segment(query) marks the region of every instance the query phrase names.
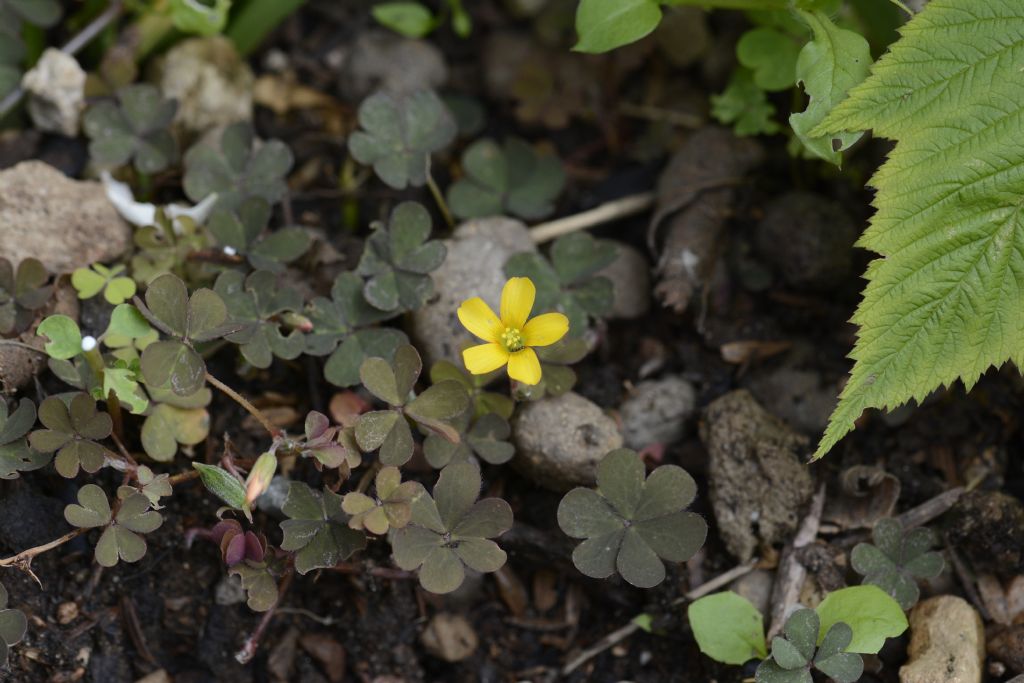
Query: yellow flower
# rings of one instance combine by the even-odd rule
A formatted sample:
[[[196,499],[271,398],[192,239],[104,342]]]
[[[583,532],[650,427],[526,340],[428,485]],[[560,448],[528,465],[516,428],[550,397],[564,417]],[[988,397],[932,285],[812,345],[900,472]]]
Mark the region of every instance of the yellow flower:
[[[463,353],[464,365],[473,374],[487,374],[507,364],[509,377],[525,384],[534,385],[541,380],[541,369],[538,357],[531,347],[547,346],[558,341],[567,333],[569,326],[568,318],[560,313],[547,313],[528,320],[535,300],[535,286],[528,277],[515,277],[506,282],[501,297],[500,320],[486,303],[479,297],[469,299],[462,303],[457,312],[460,320],[467,329],[486,343],[467,348]]]

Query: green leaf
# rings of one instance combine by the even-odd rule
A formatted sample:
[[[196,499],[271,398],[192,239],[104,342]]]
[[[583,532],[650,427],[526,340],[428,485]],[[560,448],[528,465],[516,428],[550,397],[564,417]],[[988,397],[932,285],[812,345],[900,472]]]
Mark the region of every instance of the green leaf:
[[[751,70],[754,84],[759,88],[768,91],[786,90],[794,85],[797,79],[796,69],[800,46],[788,35],[772,27],[761,26],[745,32],[738,42],[736,48],[736,54],[740,64]]]
[[[201,480],[206,488],[231,508],[244,511],[249,514],[245,499],[245,489],[242,483],[234,476],[222,468],[201,463],[192,463],[193,468],[199,471]]]
[[[162,403],[157,405],[143,423],[140,435],[143,447],[151,458],[159,462],[170,462],[178,451],[178,445],[195,445],[202,442],[208,434],[210,421],[209,414],[203,407],[187,408]]]
[[[132,304],[123,304],[116,305],[113,311],[106,331],[104,335],[105,341],[112,335],[130,340],[138,339],[150,333],[152,329],[142,314]]]
[[[227,24],[228,14],[231,8],[232,0],[198,0],[171,0],[169,11],[172,21],[177,29],[183,32],[205,36],[212,36],[221,33]]]
[[[83,128],[90,140],[89,151],[94,162],[103,167],[119,167],[131,161],[138,172],[148,175],[161,172],[178,158],[177,142],[168,129],[177,111],[177,101],[164,99],[158,88],[149,84],[134,84],[121,89],[117,92],[117,103],[107,100],[92,106],[83,117]]]
[[[969,390],[989,367],[1011,360],[1024,368],[1024,289],[1024,224],[1019,206],[1020,186],[1024,173],[1024,146],[1018,134],[1018,112],[1024,105],[1024,93],[1015,85],[1020,72],[1010,54],[1024,29],[1024,18],[1014,0],[976,0],[967,6],[955,0],[932,0],[901,29],[902,36],[873,68],[872,75],[835,108],[825,121],[810,132],[814,135],[872,129],[876,135],[897,141],[886,162],[873,176],[875,214],[858,244],[880,255],[869,267],[863,299],[852,319],[860,328],[851,356],[856,363],[814,457],[822,457],[849,431],[866,408],[895,408],[912,399],[920,401],[937,388],[961,379]],[[943,58],[922,60],[920,55],[939,55]]]
[[[206,369],[204,361],[195,351],[181,342],[173,341],[160,341],[145,347],[140,360],[142,373],[146,384],[159,388],[170,388],[177,396],[188,396],[194,394],[204,386]]]
[[[76,356],[82,352],[82,337],[78,325],[68,316],[58,314],[47,317],[37,328],[37,334],[47,337],[50,341],[44,347],[49,357],[61,360],[67,360]]]
[[[661,21],[661,10],[656,0],[581,0],[576,13],[576,30],[579,36],[579,40],[573,49],[582,52],[605,52],[638,40],[651,33]]]
[[[144,413],[150,403],[136,380],[136,373],[128,368],[109,367],[104,370],[103,377],[103,395],[108,396],[112,392],[116,395],[120,402],[128,407],[130,412],[137,415]]]
[[[429,9],[417,2],[383,2],[375,5],[371,11],[374,18],[381,24],[409,38],[422,38],[431,32],[437,25],[435,18]]]
[[[69,504],[64,511],[65,519],[73,526],[80,528],[93,528],[105,526],[111,522],[112,512],[106,495],[100,487],[94,484],[86,484],[80,488],[77,494],[78,504]]]
[[[834,135],[812,135],[812,131],[846,95],[849,89],[863,81],[867,76],[871,65],[870,46],[862,36],[852,31],[836,27],[825,13],[819,12],[802,12],[801,16],[810,24],[814,32],[814,39],[807,43],[801,51],[796,66],[797,80],[802,83],[810,102],[805,112],[792,114],[789,119],[791,127],[807,149],[826,161],[839,165],[842,151],[848,148],[862,136],[862,131],[845,132]]]
[[[904,610],[908,610],[917,602],[920,592],[916,578],[933,578],[942,572],[944,562],[941,554],[929,551],[936,541],[936,533],[926,528],[910,529],[905,535],[899,522],[889,517],[878,521],[873,531],[874,544],[861,543],[854,547],[850,555],[851,565],[856,572],[864,576],[862,583],[876,585],[896,600]]]
[[[816,609],[821,621],[821,635],[819,641],[833,625],[839,622],[849,625],[853,633],[851,642],[846,649],[850,652],[868,654],[875,654],[880,650],[887,638],[900,636],[908,627],[908,622],[902,609],[896,601],[876,586],[863,585],[838,590],[828,594]]]
[[[288,495],[282,509],[289,519],[280,523],[284,537],[280,548],[287,551],[297,551],[295,565],[298,572],[303,575],[317,568],[331,568],[366,546],[366,535],[349,527],[349,518],[342,508],[342,497],[328,490],[314,491],[301,482],[294,482],[290,485]]]
[[[752,73],[746,69],[738,68],[734,72],[724,92],[710,97],[711,114],[720,123],[732,125],[733,131],[737,136],[770,135],[780,132],[781,127],[775,119],[776,109],[768,99],[766,92],[754,83]]]
[[[740,666],[753,658],[767,658],[767,653],[762,614],[745,598],[731,591],[709,595],[690,604],[687,610],[688,618],[700,651],[718,662]]]

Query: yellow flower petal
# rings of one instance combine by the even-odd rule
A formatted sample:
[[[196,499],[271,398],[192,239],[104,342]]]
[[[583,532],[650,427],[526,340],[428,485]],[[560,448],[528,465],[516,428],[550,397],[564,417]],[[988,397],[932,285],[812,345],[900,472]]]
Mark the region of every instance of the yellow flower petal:
[[[457,311],[458,318],[467,330],[484,341],[491,342],[498,342],[501,335],[504,331],[504,327],[489,306],[480,297],[474,297],[463,302]]]
[[[526,346],[546,346],[557,342],[568,332],[569,326],[568,318],[560,313],[546,313],[529,320],[523,329],[523,339]]]
[[[463,351],[464,364],[470,373],[479,375],[491,372],[506,364],[509,360],[509,353],[498,343],[488,343],[469,347]]]
[[[527,348],[511,354],[508,360],[508,373],[511,378],[528,385],[535,385],[541,380],[541,369],[538,357],[532,349]]]
[[[506,282],[502,293],[500,310],[502,323],[507,327],[521,330],[525,324],[533,307],[536,292],[535,287],[531,280],[525,277],[513,277]]]

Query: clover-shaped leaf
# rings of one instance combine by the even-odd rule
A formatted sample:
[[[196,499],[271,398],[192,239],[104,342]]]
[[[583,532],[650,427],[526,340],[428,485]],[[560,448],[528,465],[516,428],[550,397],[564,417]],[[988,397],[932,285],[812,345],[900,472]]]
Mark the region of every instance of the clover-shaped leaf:
[[[495,413],[489,413],[478,418],[469,426],[470,410],[452,421],[453,426],[459,430],[460,438],[458,442],[454,442],[436,433],[430,434],[424,442],[423,449],[426,459],[432,467],[440,469],[452,462],[466,461],[471,455],[475,455],[489,464],[498,465],[506,463],[514,456],[515,448],[509,441],[511,434],[511,426],[507,420]]]
[[[29,442],[34,450],[46,453],[56,452],[55,466],[58,473],[67,478],[75,478],[80,468],[90,473],[95,473],[104,465],[107,449],[96,442],[109,436],[112,430],[112,421],[109,414],[97,410],[95,400],[86,393],[74,393],[68,402],[56,395],[46,398],[39,407],[39,419],[46,428],[32,432],[29,436]]]
[[[610,311],[615,289],[609,279],[595,274],[617,258],[617,248],[607,241],[596,239],[583,231],[557,238],[552,247],[550,262],[541,255],[526,252],[514,255],[505,263],[505,274],[510,277],[529,277],[536,286],[535,307],[541,310],[558,310],[566,315],[570,322],[570,334],[581,335],[587,328],[588,317],[598,318]]]
[[[328,382],[340,387],[349,387],[360,383],[359,371],[364,361],[372,357],[382,358],[389,361],[393,359],[398,348],[408,343],[408,338],[401,330],[386,328],[371,328],[359,330],[347,337],[331,354],[324,366],[324,375]]]
[[[106,367],[103,372],[103,396],[108,397],[112,394],[134,414],[143,414],[148,407],[149,402],[138,382],[138,366],[130,367],[125,361],[118,359],[112,367]]]
[[[8,608],[8,594],[4,586],[0,583],[0,667],[6,666],[10,647],[20,642],[24,637],[27,631],[27,619],[24,613],[18,610]]]
[[[514,411],[515,403],[505,394],[485,391],[485,387],[503,374],[499,370],[488,374],[472,375],[463,367],[446,360],[437,361],[431,368],[430,373],[431,382],[435,384],[447,380],[457,381],[469,394],[475,417],[482,417],[489,413],[494,413],[507,420],[511,418]],[[537,352],[549,347],[536,347]]]
[[[279,276],[269,271],[261,270],[244,277],[239,271],[225,271],[218,278],[213,289],[224,301],[236,330],[227,335],[227,340],[238,345],[243,357],[254,367],[265,368],[270,367],[274,357],[290,360],[297,358],[306,348],[304,336],[300,329],[293,329],[284,334],[286,316],[302,309],[302,298],[298,291],[281,283]]]
[[[179,216],[171,220],[162,209],[157,209],[154,224],[138,228],[133,235],[133,241],[138,250],[131,259],[131,268],[132,276],[138,284],[147,284],[167,272],[191,279],[193,274],[200,275],[204,265],[188,261],[191,253],[204,250],[208,245],[205,235],[197,226],[194,220],[187,216]]]
[[[340,427],[331,425],[330,420],[327,416],[317,411],[310,411],[307,415],[304,425],[304,438],[298,442],[298,448],[301,456],[313,458],[322,466],[330,468],[342,468],[342,475],[347,477],[350,470],[361,465],[361,455],[357,447],[347,448],[339,439],[342,431]]]
[[[331,297],[314,297],[304,311],[313,328],[307,335],[307,353],[317,356],[323,356],[333,353],[340,343],[361,327],[387,319],[395,314],[374,308],[366,302],[362,292],[364,283],[360,277],[351,271],[344,271],[336,278],[331,290]],[[355,380],[351,383],[358,383],[358,371],[362,358],[354,369]]]
[[[271,208],[267,201],[258,197],[252,197],[243,201],[236,211],[218,210],[213,212],[206,226],[220,244],[246,256],[255,268],[278,272],[284,270],[284,265],[295,260],[307,251],[312,241],[310,234],[306,230],[295,226],[283,228],[265,235],[261,235],[269,220]]]
[[[365,99],[358,109],[358,121],[362,129],[351,134],[348,142],[349,150],[353,158],[363,164],[372,165],[377,176],[390,187],[401,190],[410,185],[417,187],[423,186],[429,173],[430,155],[451,143],[457,132],[455,120],[439,97],[433,91],[418,91],[405,94],[377,93]]]
[[[393,363],[372,357],[365,360],[360,369],[360,377],[365,387],[375,396],[390,405],[392,409],[369,412],[361,416],[355,430],[355,437],[359,447],[365,451],[379,450],[382,464],[398,466],[405,464],[412,456],[414,443],[407,417],[426,429],[439,433],[454,441],[458,441],[458,431],[448,422],[463,412],[468,407],[468,394],[456,381],[441,381],[410,400],[413,388],[422,370],[422,362],[417,351],[410,344],[398,347]]]
[[[296,552],[295,561],[296,570],[302,575],[319,568],[330,568],[366,546],[366,535],[349,527],[349,516],[342,509],[343,498],[327,489],[321,493],[300,482],[292,482],[282,509],[288,519],[280,523],[283,534],[282,550]]]
[[[449,187],[448,200],[453,214],[465,219],[494,215],[511,214],[527,220],[544,218],[554,210],[554,201],[564,188],[565,176],[561,163],[554,155],[538,155],[531,145],[518,138],[509,138],[502,146],[489,139],[481,140],[468,147],[461,160],[466,176]]]
[[[23,21],[38,27],[47,28],[57,23],[61,15],[61,7],[58,0],[0,0],[0,16],[4,21],[3,27],[7,27],[12,23]]]
[[[47,316],[37,328],[37,334],[45,337],[49,340],[44,347],[48,355],[52,358],[60,360],[67,360],[73,358],[82,352],[82,335],[76,322],[68,316],[61,314]]]
[[[95,549],[95,559],[101,566],[112,567],[120,560],[130,563],[138,562],[147,552],[147,545],[141,534],[151,533],[161,526],[163,520],[159,513],[150,509],[151,505],[149,497],[142,493],[133,493],[121,501],[120,507],[114,517],[114,522],[105,529],[99,540]]]
[[[11,413],[5,400],[0,400],[0,479],[14,479],[19,476],[19,472],[37,470],[50,462],[50,454],[37,451],[29,447],[26,436],[36,422],[36,406],[31,400],[23,399]]]
[[[944,561],[940,553],[931,551],[937,540],[936,535],[932,530],[921,527],[904,532],[899,520],[886,518],[877,522],[873,530],[874,544],[860,543],[851,552],[851,563],[854,570],[864,576],[863,583],[877,586],[897,601],[903,610],[909,610],[918,600],[920,591],[917,580],[935,578],[943,571]]]
[[[198,203],[211,194],[217,194],[216,203],[212,209],[211,223],[218,212],[234,212],[244,216],[243,205],[247,200],[255,198],[272,204],[280,200],[288,189],[284,179],[293,165],[293,156],[289,147],[279,140],[272,140],[256,145],[252,126],[247,123],[236,123],[227,127],[222,134],[219,150],[200,142],[188,150],[184,158],[186,168],[183,184],[184,191],[191,201]]]
[[[271,570],[269,563],[246,560],[231,567],[230,573],[239,576],[247,596],[247,606],[255,612],[266,612],[276,604],[279,596],[277,583]]]
[[[478,466],[471,462],[452,463],[442,470],[432,496],[423,491],[412,501],[412,518],[407,526],[392,533],[391,540],[396,565],[405,570],[419,569],[420,584],[428,591],[439,594],[450,593],[461,585],[465,576],[465,567],[484,573],[495,572],[505,564],[507,554],[492,540],[511,528],[513,521],[511,507],[504,501],[493,497],[477,501],[482,482]]]
[[[5,335],[26,330],[34,319],[34,312],[46,304],[49,300],[53,290],[52,286],[46,285],[49,275],[42,263],[34,258],[28,258],[21,261],[15,271],[9,260],[0,257],[0,333]]]
[[[365,530],[378,535],[386,534],[390,528],[400,529],[406,526],[411,518],[411,501],[424,490],[418,482],[401,482],[401,474],[397,467],[382,467],[375,478],[376,498],[357,492],[352,492],[345,495],[342,504],[343,510],[350,515],[349,526],[357,530]]]
[[[654,470],[645,480],[644,463],[635,452],[627,449],[617,449],[607,454],[598,465],[596,490],[578,487],[569,492],[560,503],[557,515],[559,525],[568,536],[585,539],[573,552],[574,565],[584,574],[594,578],[607,578],[617,571],[627,582],[642,588],[654,587],[666,577],[663,561],[681,562],[691,558],[703,544],[707,534],[707,524],[699,515],[683,510],[696,497],[696,484],[686,471],[674,465],[664,465]]]
[[[165,169],[178,158],[177,144],[169,129],[177,110],[177,101],[163,98],[158,88],[149,84],[134,84],[121,89],[117,94],[117,103],[107,100],[96,104],[87,111],[83,119],[83,129],[90,139],[89,152],[94,162],[103,167],[118,167],[132,161],[137,171],[144,174],[155,174]]]
[[[144,465],[140,465],[136,474],[138,482],[141,486],[141,492],[148,498],[153,509],[156,510],[162,509],[159,503],[160,498],[172,495],[173,491],[169,480],[171,475],[165,473],[157,475],[148,467]]]
[[[212,397],[209,389],[204,387],[190,397],[179,397],[170,392],[160,394],[163,401],[152,408],[142,426],[140,436],[143,447],[152,459],[159,462],[169,462],[174,458],[179,446],[193,446],[205,440],[209,432],[210,418],[205,406],[209,404]]]
[[[850,626],[842,622],[834,623],[824,635],[818,646],[820,620],[817,613],[810,609],[801,609],[791,615],[783,628],[784,636],[777,636],[772,641],[771,656],[759,665],[756,672],[756,683],[812,683],[811,669],[815,667],[839,683],[855,683],[863,673],[863,660],[859,654],[844,651],[851,643],[853,634]]]
[[[107,302],[114,305],[122,304],[133,297],[136,292],[136,284],[134,280],[121,274],[125,271],[125,265],[115,265],[112,269],[97,263],[87,268],[78,268],[72,273],[71,282],[77,292],[80,299],[88,299],[94,297],[102,291]]]
[[[387,226],[375,222],[373,234],[367,239],[365,248],[357,268],[357,273],[367,278],[363,291],[366,301],[376,308],[390,312],[402,308],[412,310],[420,307],[432,296],[434,289],[429,273],[442,265],[446,255],[446,248],[440,241],[428,240],[431,228],[431,219],[425,208],[416,202],[402,202],[392,211]]]

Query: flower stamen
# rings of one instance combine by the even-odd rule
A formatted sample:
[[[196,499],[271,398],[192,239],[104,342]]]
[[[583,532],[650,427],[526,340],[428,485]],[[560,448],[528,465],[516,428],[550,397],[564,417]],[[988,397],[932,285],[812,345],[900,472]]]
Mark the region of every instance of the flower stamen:
[[[522,350],[525,346],[521,331],[513,327],[506,327],[500,338],[508,352],[513,353]]]

